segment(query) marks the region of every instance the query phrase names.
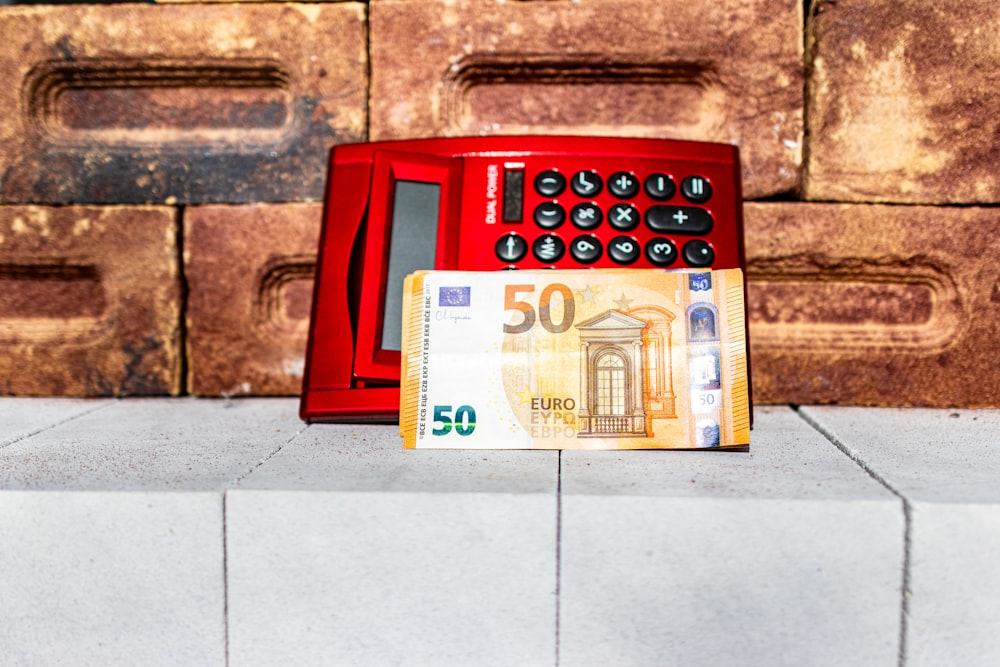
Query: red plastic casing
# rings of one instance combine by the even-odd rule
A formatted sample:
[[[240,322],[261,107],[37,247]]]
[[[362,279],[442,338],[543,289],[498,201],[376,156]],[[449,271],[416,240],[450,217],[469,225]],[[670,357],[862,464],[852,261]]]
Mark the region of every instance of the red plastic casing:
[[[582,234],[593,235],[606,249],[612,240],[625,234],[641,245],[654,237],[671,239],[679,250],[692,238],[705,240],[715,253],[710,269],[745,268],[739,149],[727,144],[658,139],[556,136],[489,136],[425,139],[341,145],[331,150],[300,414],[305,421],[394,421],[398,418],[400,353],[381,346],[394,191],[397,180],[439,185],[437,228],[426,231],[436,236],[434,265],[418,268],[446,270],[484,270],[558,268],[624,268],[605,252],[596,261],[585,264],[574,261],[568,252],[557,262],[541,262],[529,253],[514,265],[498,258],[495,247],[499,239],[513,232],[530,244],[538,237],[554,232],[568,244]],[[694,206],[708,212],[714,222],[710,232],[697,235],[653,232],[644,222],[626,232],[612,227],[607,220],[593,230],[578,230],[569,219],[556,229],[542,229],[531,220],[534,209],[544,202],[556,202],[568,212],[578,203],[594,203],[607,215],[613,205],[628,201],[642,217],[650,205]],[[568,185],[559,196],[542,196],[532,187],[536,174],[546,170],[556,170],[569,181],[580,171],[596,172],[604,182],[598,195],[579,197]],[[523,216],[519,222],[503,221],[504,173],[523,169]],[[677,192],[667,201],[653,200],[642,188],[644,178],[653,173],[672,176]],[[697,175],[711,184],[711,199],[702,203],[687,202],[680,189],[683,177]],[[640,184],[638,193],[625,199],[613,195],[607,179],[619,171],[633,174]],[[627,268],[660,268],[642,255]],[[690,268],[680,256],[670,269]]]

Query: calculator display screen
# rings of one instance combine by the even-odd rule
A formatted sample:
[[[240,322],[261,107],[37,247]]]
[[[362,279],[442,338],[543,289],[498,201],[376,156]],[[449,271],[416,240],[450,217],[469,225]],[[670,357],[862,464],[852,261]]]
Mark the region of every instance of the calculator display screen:
[[[393,197],[386,286],[382,325],[381,349],[399,351],[401,346],[402,306],[403,285],[405,276],[418,270],[434,268],[441,185],[434,183],[401,180],[396,182]]]

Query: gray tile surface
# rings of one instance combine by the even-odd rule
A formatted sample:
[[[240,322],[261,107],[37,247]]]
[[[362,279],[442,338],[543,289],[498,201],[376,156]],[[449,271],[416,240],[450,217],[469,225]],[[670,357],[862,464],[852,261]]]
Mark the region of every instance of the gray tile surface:
[[[0,664],[43,666],[172,665],[179,667],[225,664],[225,628],[221,498],[207,493],[89,491],[0,491],[0,629]]]
[[[553,665],[555,653],[558,452],[503,451],[457,452],[403,450],[396,427],[314,426],[227,493],[227,531],[230,665],[318,664]]]
[[[964,665],[1000,665],[1000,515],[1000,411],[836,408],[803,408],[803,413],[855,458],[906,500],[909,519],[908,541],[909,545],[905,649],[907,666]]]
[[[302,425],[294,399],[199,400],[195,399],[0,399],[0,614],[4,660],[10,664],[262,665],[267,664],[536,664],[695,665],[922,665],[1000,663],[1000,568],[993,567],[1000,555],[1000,411],[893,410],[831,407],[758,408],[750,452],[562,452],[403,450],[395,426]]]
[[[0,489],[152,491],[222,491],[232,481],[246,474],[305,427],[298,419],[295,402],[287,399],[250,399],[242,401],[179,399],[132,399],[112,402],[109,406],[56,425],[0,449]]]
[[[125,400],[102,403],[12,399],[3,409],[19,417],[14,431],[24,434],[0,449],[0,588],[4,601],[0,608],[0,626],[3,636],[0,663],[32,665],[222,665],[225,659],[225,607],[223,490],[300,431],[293,401],[267,401]]]
[[[758,408],[749,452],[564,452],[562,462],[562,518],[560,602],[560,656],[562,665],[864,665],[895,664],[898,648],[905,516],[900,501],[825,440],[791,410]]]
[[[0,397],[0,448],[60,423],[74,419],[80,416],[112,405],[114,401],[106,399],[40,398],[27,399],[11,397]]]

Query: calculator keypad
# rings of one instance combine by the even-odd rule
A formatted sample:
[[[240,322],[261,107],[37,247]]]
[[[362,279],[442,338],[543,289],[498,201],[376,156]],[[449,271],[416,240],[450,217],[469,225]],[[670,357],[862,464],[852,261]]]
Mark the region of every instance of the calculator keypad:
[[[711,243],[702,237],[711,233],[716,223],[710,205],[714,193],[710,178],[697,173],[679,174],[657,169],[644,173],[622,169],[608,170],[606,180],[598,169],[578,169],[566,174],[553,166],[526,176],[526,186],[534,189],[530,196],[539,197],[522,232],[513,230],[500,237],[495,246],[496,257],[512,267],[529,256],[545,265],[553,265],[565,256],[569,262],[587,266],[606,256],[615,265],[626,266],[634,264],[642,257],[652,267],[688,266],[698,268],[710,267],[716,256]]]

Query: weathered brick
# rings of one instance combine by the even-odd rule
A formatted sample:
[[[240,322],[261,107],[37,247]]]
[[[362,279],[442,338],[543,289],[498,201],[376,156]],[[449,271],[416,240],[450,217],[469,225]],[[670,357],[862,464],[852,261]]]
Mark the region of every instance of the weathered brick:
[[[807,199],[864,202],[950,203],[987,203],[1000,201],[1000,51],[996,47],[1000,24],[1000,11],[992,0],[946,0],[930,3],[901,3],[884,0],[842,0],[817,3],[809,28],[809,149],[804,191]]]
[[[746,209],[746,247],[748,259],[748,297],[754,400],[767,403],[832,403],[891,406],[1000,407],[1000,362],[995,351],[1000,347],[1000,243],[981,232],[1000,225],[1000,210],[993,208],[797,203],[747,204]]]
[[[160,207],[72,207],[0,206],[0,394],[105,396],[179,394],[181,362],[181,292],[175,211]]]
[[[800,177],[803,101],[801,3],[793,0],[727,0],[711,3],[650,0],[593,0],[586,2],[497,2],[493,0],[382,0],[371,5],[371,135],[373,139],[486,134],[573,134],[666,137],[738,143],[744,167],[744,193],[752,199],[798,189]]]
[[[189,288],[187,307],[189,366],[189,392],[199,395],[297,395],[301,390],[314,274],[322,212],[321,204],[289,204],[277,205],[192,207],[185,210],[185,274]]]
[[[20,203],[179,203],[319,200],[322,196],[327,152],[331,145],[365,138],[367,82],[366,9],[362,3],[324,4],[235,4],[6,7],[0,13],[0,108],[0,201]]]

